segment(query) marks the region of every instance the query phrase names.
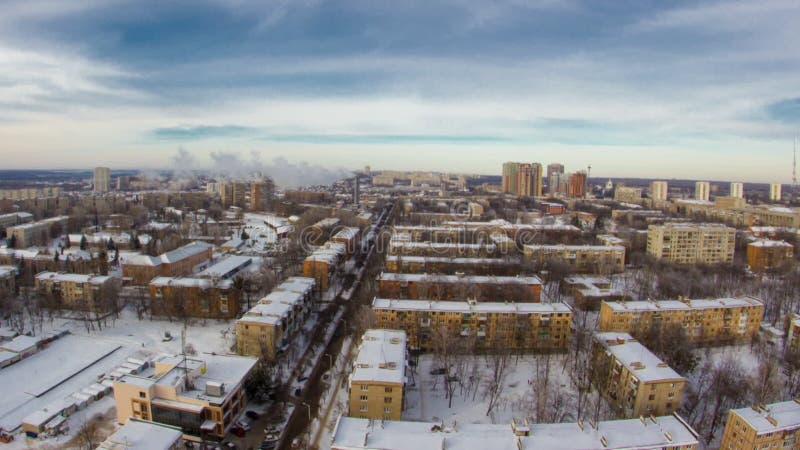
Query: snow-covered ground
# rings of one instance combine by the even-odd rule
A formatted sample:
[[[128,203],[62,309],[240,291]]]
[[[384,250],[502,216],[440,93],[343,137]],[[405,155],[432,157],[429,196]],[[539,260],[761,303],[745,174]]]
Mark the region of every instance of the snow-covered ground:
[[[537,360],[543,368],[547,355],[533,355],[511,356],[509,362],[508,375],[505,379],[496,407],[487,416],[488,400],[486,394],[486,381],[492,372],[491,361],[484,356],[466,356],[471,367],[467,372],[475,380],[470,390],[456,386],[451,407],[448,406],[449,401],[446,397],[443,376],[430,374],[432,370],[439,367],[433,354],[420,355],[418,366],[407,384],[405,408],[403,414],[403,419],[408,420],[457,422],[466,423],[510,423],[511,419],[533,418],[536,393],[535,379]],[[557,395],[564,401],[565,421],[574,416],[577,392],[570,378],[568,366],[564,369],[565,355],[550,355],[550,391],[560,391]],[[470,384],[466,379],[464,384]]]
[[[125,309],[117,320],[109,320],[102,330],[87,331],[83,322],[75,320],[55,319],[44,323],[42,333],[57,329],[67,329],[72,333],[53,342],[48,348],[33,356],[0,371],[0,393],[4,400],[0,404],[0,426],[8,430],[16,429],[25,416],[97,382],[98,377],[109,373],[125,362],[127,358],[146,359],[165,353],[179,353],[181,349],[181,333],[184,327],[182,323],[163,320],[139,320],[135,312]],[[187,347],[191,347],[199,354],[208,353],[231,354],[235,340],[235,333],[232,322],[209,320],[192,320],[186,325],[186,337]],[[77,412],[69,418],[70,428],[68,435],[46,439],[27,439],[17,432],[15,442],[2,448],[64,448],[63,443],[74,437],[83,423],[98,414],[107,414],[114,406],[113,397],[109,396],[91,404],[85,409]],[[38,397],[34,395],[54,385],[52,389]],[[170,332],[172,340],[164,341],[165,332]],[[42,387],[36,392],[32,391],[37,387]]]

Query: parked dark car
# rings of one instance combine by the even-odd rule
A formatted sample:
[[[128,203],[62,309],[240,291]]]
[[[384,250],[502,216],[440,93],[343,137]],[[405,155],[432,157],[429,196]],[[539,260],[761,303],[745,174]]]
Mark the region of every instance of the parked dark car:
[[[246,433],[245,429],[237,425],[234,425],[231,429],[231,433],[238,437],[245,437]]]
[[[249,410],[245,412],[246,417],[247,417],[253,420],[257,420],[260,418],[260,414],[258,412],[251,410]]]

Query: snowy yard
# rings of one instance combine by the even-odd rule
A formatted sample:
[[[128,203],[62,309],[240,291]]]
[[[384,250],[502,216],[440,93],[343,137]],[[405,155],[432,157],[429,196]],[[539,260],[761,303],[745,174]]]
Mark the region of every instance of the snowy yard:
[[[568,356],[562,354],[509,356],[507,374],[497,395],[496,405],[489,414],[489,381],[492,377],[495,365],[492,356],[464,356],[466,379],[462,382],[456,382],[451,407],[448,399],[443,375],[435,375],[431,373],[440,368],[432,354],[424,354],[419,359],[419,364],[408,381],[403,419],[408,420],[457,422],[468,423],[510,423],[511,419],[529,418],[534,421],[541,422],[554,417],[558,421],[574,421],[577,414],[577,390],[570,378],[570,366],[564,367]],[[537,397],[537,379],[542,380],[537,374],[544,374],[549,358],[549,369],[548,398]],[[537,420],[537,403],[539,411],[546,410],[550,417]],[[540,390],[546,386],[538,384]]]

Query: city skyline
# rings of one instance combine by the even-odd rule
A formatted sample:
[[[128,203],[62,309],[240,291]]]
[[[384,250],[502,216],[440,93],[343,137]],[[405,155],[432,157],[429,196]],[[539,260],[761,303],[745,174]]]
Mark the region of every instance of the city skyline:
[[[0,139],[5,168],[83,168],[89,166],[171,168],[179,164],[180,148],[191,156],[194,168],[213,167],[220,160],[213,155],[237,154],[244,161],[255,151],[266,164],[279,157],[333,169],[371,165],[377,169],[422,170],[498,174],[503,161],[563,162],[569,172],[591,167],[596,176],[791,182],[792,143],[800,121],[800,51],[793,45],[791,27],[800,17],[800,3],[789,1],[692,3],[688,2],[597,5],[577,1],[503,2],[476,4],[456,1],[388,6],[365,3],[208,1],[162,5],[121,0],[80,2],[16,1],[6,3],[0,25]]]

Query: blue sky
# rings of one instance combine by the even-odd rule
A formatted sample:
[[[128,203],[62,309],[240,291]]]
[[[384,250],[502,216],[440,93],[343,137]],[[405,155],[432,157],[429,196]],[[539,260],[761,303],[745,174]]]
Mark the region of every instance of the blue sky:
[[[242,160],[283,158],[328,167],[361,167],[499,173],[503,160],[564,162],[570,171],[592,165],[593,175],[698,178],[789,182],[792,141],[800,126],[800,49],[796,31],[800,18],[800,1],[768,0],[735,2],[530,0],[446,1],[201,0],[161,2],[117,0],[4,0],[0,20],[0,155],[6,168],[48,167],[83,168],[98,164],[121,168],[173,166],[180,147],[198,168],[219,164],[214,155],[242,155]]]

